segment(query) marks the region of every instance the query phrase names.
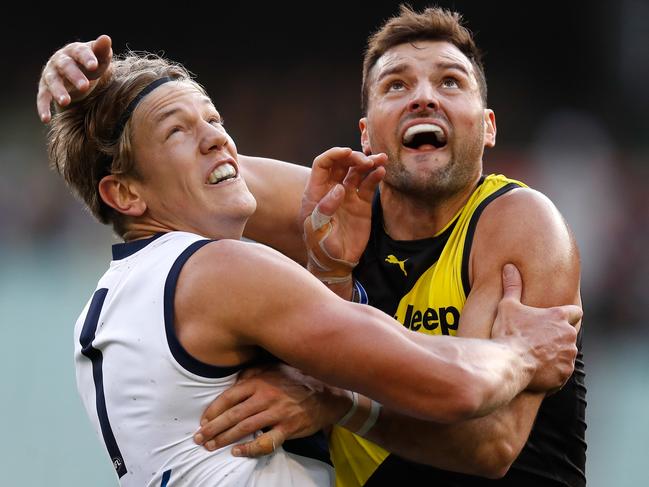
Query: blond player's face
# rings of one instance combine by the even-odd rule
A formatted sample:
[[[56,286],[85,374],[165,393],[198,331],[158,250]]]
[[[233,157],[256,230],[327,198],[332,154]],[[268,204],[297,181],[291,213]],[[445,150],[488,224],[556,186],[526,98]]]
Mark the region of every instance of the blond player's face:
[[[468,58],[452,43],[438,41],[420,41],[394,46],[378,59],[370,73],[367,117],[361,120],[361,141],[366,152],[387,152],[389,160],[385,182],[407,192],[434,192],[453,190],[473,181],[481,171],[481,163],[484,147],[495,144],[495,118],[492,111],[484,108],[474,68]]]
[[[146,97],[133,115],[133,125],[134,153],[138,170],[142,176],[141,191],[147,206],[147,217],[171,229],[190,231],[214,238],[241,238],[233,234],[242,231],[246,220],[255,211],[256,203],[239,173],[236,146],[223,127],[220,115],[210,100],[189,82],[169,82],[157,88]]]

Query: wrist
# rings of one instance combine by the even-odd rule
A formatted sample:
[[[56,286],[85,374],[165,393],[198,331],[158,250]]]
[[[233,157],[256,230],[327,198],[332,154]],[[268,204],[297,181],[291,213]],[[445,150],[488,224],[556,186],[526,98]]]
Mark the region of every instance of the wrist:
[[[351,432],[360,436],[364,436],[368,434],[374,426],[378,420],[383,406],[379,403],[364,396],[352,391],[348,393],[352,400],[352,404],[344,415],[337,421],[337,425],[343,427]]]
[[[331,217],[325,216],[320,213],[316,207],[311,214],[304,220],[304,233],[303,235],[308,257],[307,262],[307,269],[316,277],[327,285],[343,285],[352,281],[352,272],[358,262],[335,257],[330,254],[325,243],[332,231]]]
[[[353,281],[350,274],[350,279],[343,282],[333,283],[328,283],[323,280],[321,280],[329,289],[340,297],[348,301],[353,301],[354,293],[354,288]]]
[[[540,363],[535,353],[534,348],[530,345],[529,341],[515,336],[510,337],[504,337],[493,339],[496,341],[507,347],[518,359],[518,369],[523,380],[525,382],[529,384],[539,369]]]
[[[327,422],[329,425],[338,424],[353,407],[354,405],[354,397],[350,391],[327,385],[324,389],[322,396],[322,402],[327,412]]]

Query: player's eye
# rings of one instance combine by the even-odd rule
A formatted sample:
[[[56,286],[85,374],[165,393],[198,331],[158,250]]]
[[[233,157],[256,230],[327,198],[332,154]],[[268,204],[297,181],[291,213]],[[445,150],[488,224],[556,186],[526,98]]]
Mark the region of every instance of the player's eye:
[[[402,91],[406,88],[406,86],[404,82],[400,80],[395,80],[388,83],[387,87],[387,91],[395,92]]]
[[[445,88],[459,88],[459,82],[456,78],[450,77],[445,77],[442,82],[442,86]]]

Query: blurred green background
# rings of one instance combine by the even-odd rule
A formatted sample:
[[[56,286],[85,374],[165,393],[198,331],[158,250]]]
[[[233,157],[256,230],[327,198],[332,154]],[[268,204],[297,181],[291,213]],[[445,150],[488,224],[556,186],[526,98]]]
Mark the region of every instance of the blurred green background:
[[[112,36],[116,53],[128,48],[161,52],[185,64],[209,90],[242,154],[270,156],[307,165],[328,146],[347,145],[358,148],[359,89],[362,52],[367,35],[396,10],[396,2],[271,3],[260,7],[244,1],[232,5],[200,2],[170,10],[115,4],[92,7],[93,14],[69,5],[52,13],[32,11],[5,17],[10,27],[0,32],[0,53],[5,68],[0,93],[0,161],[4,177],[0,178],[0,328],[2,332],[0,374],[3,391],[0,420],[2,485],[116,486],[113,470],[83,411],[74,383],[72,330],[75,320],[110,258],[111,232],[95,222],[68,193],[58,175],[48,170],[44,128],[38,120],[35,108],[36,85],[42,64],[53,51],[70,40],[88,40],[104,32]],[[551,196],[574,230],[582,253],[585,342],[588,394],[588,482],[591,487],[649,486],[648,461],[649,411],[649,298],[645,284],[649,271],[649,186],[647,158],[649,146],[649,2],[636,0],[525,3],[460,1],[439,3],[463,12],[485,54],[491,106],[497,112],[498,146],[485,154],[486,172],[501,172],[524,181]]]

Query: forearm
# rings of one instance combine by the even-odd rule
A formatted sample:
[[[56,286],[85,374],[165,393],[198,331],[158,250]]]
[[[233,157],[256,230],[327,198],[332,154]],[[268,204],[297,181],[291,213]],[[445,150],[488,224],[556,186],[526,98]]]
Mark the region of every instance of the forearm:
[[[391,317],[374,308],[344,301],[329,291],[303,268],[268,248],[232,241],[220,241],[204,247],[200,256],[210,262],[217,260],[223,265],[215,269],[205,269],[197,264],[195,269],[206,274],[193,289],[200,289],[204,282],[210,284],[198,306],[213,310],[214,317],[206,316],[207,322],[217,321],[237,335],[242,343],[255,343],[284,361],[325,382],[360,392],[407,414],[433,421],[451,422],[486,413],[509,400],[525,387],[534,371],[524,363],[519,353],[505,342],[424,335],[407,330]],[[231,275],[222,290],[214,284],[214,275]],[[240,321],[240,302],[245,302],[249,320]],[[214,295],[223,301],[221,306],[213,306]],[[248,278],[255,275],[267,276],[264,280]],[[265,322],[265,327],[256,326],[257,322]],[[192,299],[200,299],[192,293]]]
[[[270,159],[239,155],[241,171],[248,187],[257,201],[257,208],[253,216],[249,219],[244,231],[244,236],[256,241],[273,247],[302,265],[306,264],[306,251],[302,238],[302,226],[298,219],[298,214],[305,185],[309,175],[309,168],[298,165]]]
[[[430,465],[439,468],[474,475],[495,478],[504,475],[511,464],[518,456],[526,441],[534,422],[535,414],[543,395],[524,393],[515,398],[511,403],[487,416],[450,425],[422,421],[402,415],[392,410],[384,409],[377,423],[364,437],[378,444],[391,452],[413,461]]]
[[[508,403],[527,387],[536,370],[525,343],[513,338],[490,340],[448,337],[437,337],[417,333],[408,336],[413,340],[428,348],[446,362],[450,374],[455,369],[454,388],[458,399],[456,414],[451,415],[451,422],[483,416]]]

